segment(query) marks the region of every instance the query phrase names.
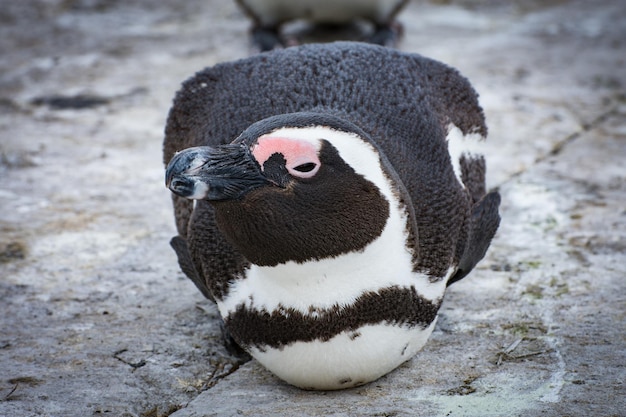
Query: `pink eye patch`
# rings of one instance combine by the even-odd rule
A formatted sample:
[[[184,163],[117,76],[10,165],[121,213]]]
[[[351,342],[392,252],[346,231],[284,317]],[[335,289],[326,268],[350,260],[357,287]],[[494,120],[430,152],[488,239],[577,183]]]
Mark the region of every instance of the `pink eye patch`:
[[[306,141],[279,137],[264,136],[258,139],[257,143],[252,150],[253,155],[261,167],[274,154],[278,153],[282,155],[286,161],[286,168],[291,175],[302,178],[309,178],[315,175],[319,169],[320,165],[318,154],[318,149],[312,144]]]

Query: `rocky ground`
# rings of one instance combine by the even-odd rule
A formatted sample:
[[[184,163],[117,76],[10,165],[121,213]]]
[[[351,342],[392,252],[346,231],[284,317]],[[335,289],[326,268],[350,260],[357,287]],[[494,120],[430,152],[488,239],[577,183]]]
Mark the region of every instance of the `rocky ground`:
[[[341,392],[306,392],[284,385],[253,361],[240,366],[222,347],[216,309],[183,277],[167,241],[175,233],[168,191],[164,188],[161,155],[162,132],[172,97],[183,80],[205,66],[253,54],[247,37],[248,21],[232,2],[214,0],[162,1],[52,0],[0,1],[0,375],[0,416],[8,416],[357,416],[622,416],[626,411],[626,287],[626,4],[620,0],[413,1],[400,17],[405,29],[399,48],[436,58],[460,69],[479,91],[491,131],[487,146],[489,186],[501,188],[502,224],[486,258],[471,275],[449,289],[436,330],[423,351],[395,372],[367,386]]]

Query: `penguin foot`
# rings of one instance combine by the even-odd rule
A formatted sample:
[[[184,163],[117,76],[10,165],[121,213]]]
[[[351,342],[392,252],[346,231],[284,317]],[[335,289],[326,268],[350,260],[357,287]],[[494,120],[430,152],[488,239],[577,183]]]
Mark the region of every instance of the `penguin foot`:
[[[253,358],[242,348],[239,345],[232,337],[229,331],[227,330],[223,321],[220,321],[220,328],[222,335],[224,346],[228,352],[242,363],[247,362]]]
[[[397,22],[393,22],[389,24],[376,25],[374,32],[365,40],[370,43],[388,47],[395,47],[397,43],[401,37],[403,33],[403,27],[401,23]]]
[[[251,34],[252,41],[255,47],[259,49],[261,52],[270,51],[274,49],[279,48],[283,46],[280,36],[278,28],[271,28],[257,27],[252,29]]]

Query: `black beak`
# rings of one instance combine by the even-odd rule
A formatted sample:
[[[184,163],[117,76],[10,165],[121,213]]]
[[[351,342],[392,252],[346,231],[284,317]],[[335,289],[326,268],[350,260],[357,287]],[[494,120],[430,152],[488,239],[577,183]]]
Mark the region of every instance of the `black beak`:
[[[202,199],[212,201],[231,200],[240,198],[251,190],[270,183],[263,175],[258,164],[253,158],[248,147],[241,144],[229,144],[213,148],[204,146],[189,148],[177,153],[168,164],[166,171],[166,185],[171,191],[180,196],[191,199]]]

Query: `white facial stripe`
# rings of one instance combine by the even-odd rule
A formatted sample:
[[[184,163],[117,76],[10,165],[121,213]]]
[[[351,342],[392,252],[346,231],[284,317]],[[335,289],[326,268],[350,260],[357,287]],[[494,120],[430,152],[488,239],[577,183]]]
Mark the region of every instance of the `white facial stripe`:
[[[338,151],[342,159],[358,173],[376,185],[384,196],[390,201],[396,201],[392,190],[392,186],[387,179],[382,170],[378,153],[372,145],[359,138],[356,134],[336,130],[323,126],[316,126],[304,128],[284,128],[275,130],[268,136],[290,138],[309,142],[319,149],[321,144],[320,140],[325,140],[332,144]]]
[[[252,149],[252,153],[264,172],[264,164],[271,156],[277,153],[282,154],[286,162],[286,168],[291,175],[302,178],[311,178],[316,174],[320,167],[320,163],[318,155],[321,145],[320,141],[315,144],[305,140],[301,140],[294,138],[286,138],[278,136],[274,134],[260,136]],[[306,171],[300,171],[296,168],[304,164],[312,164],[313,167]]]
[[[460,159],[462,155],[470,156],[473,155],[483,155],[485,146],[485,137],[477,133],[472,133],[465,136],[462,132],[456,125],[450,123],[448,127],[448,133],[446,137],[448,144],[448,149],[455,174],[460,184],[465,187],[461,179]]]
[[[309,129],[281,129],[271,134],[277,136],[295,138],[319,143],[320,138],[326,139],[338,149],[342,158],[356,171],[375,184],[390,203],[390,214],[382,234],[360,252],[355,252],[321,260],[302,263],[289,262],[272,267],[251,266],[246,272],[246,277],[237,280],[231,285],[228,295],[217,304],[224,318],[239,305],[244,304],[251,308],[272,311],[281,306],[297,310],[308,315],[311,306],[324,309],[339,305],[350,305],[365,292],[374,292],[386,287],[395,286],[406,288],[415,287],[418,294],[432,301],[439,301],[443,296],[448,276],[432,284],[426,274],[412,272],[412,256],[406,245],[406,214],[399,204],[390,182],[383,173],[377,153],[373,147],[354,135],[318,127]]]
[[[423,347],[435,326],[436,319],[425,329],[394,326],[386,324],[366,325],[355,331],[343,332],[327,341],[297,342],[279,349],[266,348],[262,351],[253,347],[250,352],[259,362],[278,376],[289,383],[304,388],[327,389],[337,389],[346,388],[374,380],[389,372],[413,356]]]
[[[201,181],[195,181],[194,186],[194,191],[192,195],[187,197],[187,198],[196,200],[201,199],[203,199],[208,195],[209,187],[205,182]]]

